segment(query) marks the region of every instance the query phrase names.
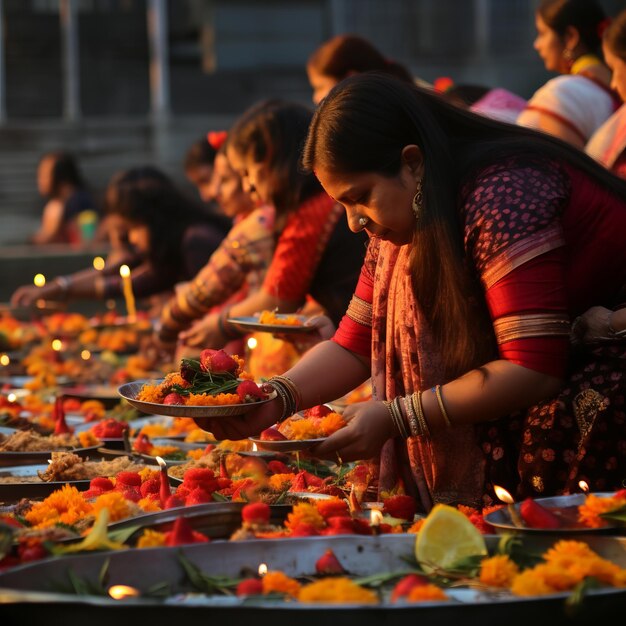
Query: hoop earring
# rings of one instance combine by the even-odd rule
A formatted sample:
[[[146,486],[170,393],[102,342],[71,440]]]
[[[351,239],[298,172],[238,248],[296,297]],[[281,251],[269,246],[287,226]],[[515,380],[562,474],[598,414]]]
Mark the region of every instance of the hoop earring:
[[[423,179],[420,179],[417,184],[417,189],[412,201],[412,209],[415,216],[416,220],[420,220],[420,215],[423,209]]]

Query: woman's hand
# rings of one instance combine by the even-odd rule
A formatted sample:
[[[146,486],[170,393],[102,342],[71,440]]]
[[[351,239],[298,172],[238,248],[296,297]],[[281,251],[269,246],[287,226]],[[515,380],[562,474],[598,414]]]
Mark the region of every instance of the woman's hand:
[[[159,363],[169,363],[173,362],[176,350],[176,343],[165,343],[160,340],[158,333],[155,332],[143,338],[140,343],[140,350],[143,356],[150,360],[155,365]]]
[[[332,460],[350,461],[369,459],[377,456],[385,442],[389,439],[397,435],[387,407],[382,401],[368,401],[350,405],[344,410],[343,417],[349,423],[345,427],[337,431],[321,443],[310,449],[311,455]]]
[[[281,398],[277,398],[262,404],[243,415],[234,417],[209,419],[203,417],[196,422],[201,429],[211,432],[218,439],[240,440],[260,433],[267,428],[275,424],[282,414],[283,407]]]
[[[612,338],[609,328],[610,319],[613,311],[601,306],[596,306],[589,309],[574,321],[571,332],[573,343],[580,343],[590,345],[596,344],[604,340],[608,340]]]
[[[292,344],[301,354],[322,341],[332,338],[336,329],[332,320],[327,315],[319,315],[308,319],[305,326],[314,328],[314,330],[304,333],[300,332],[288,333],[273,333],[276,338]]]
[[[26,285],[18,288],[13,294],[10,301],[12,307],[33,307],[38,299],[54,299],[57,290],[56,285],[52,284],[43,287],[39,287],[32,285]]]
[[[210,314],[198,321],[190,328],[180,333],[179,338],[183,344],[190,347],[205,348],[209,347],[216,349],[224,346],[224,337],[219,327],[219,314]]]

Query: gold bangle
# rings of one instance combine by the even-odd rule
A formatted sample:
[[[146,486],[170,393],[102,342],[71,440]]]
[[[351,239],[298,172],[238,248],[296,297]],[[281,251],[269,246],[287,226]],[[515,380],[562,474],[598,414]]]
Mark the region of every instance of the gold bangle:
[[[436,385],[434,389],[437,401],[444,420],[446,424],[447,428],[451,428],[452,424],[449,417],[447,412],[443,401],[441,389],[441,385]]]
[[[400,396],[396,396],[392,401],[392,409],[395,413],[401,436],[405,439],[409,439],[410,434],[407,429],[403,413],[401,408],[400,401]]]
[[[413,401],[418,423],[420,427],[420,431],[419,436],[425,436],[430,437],[430,433],[423,409],[421,397],[422,395],[422,391],[418,391],[411,396]]]
[[[394,410],[392,401],[383,401],[383,402],[387,408],[391,418],[392,423],[397,431],[399,436],[403,435],[400,425],[397,420],[396,414]]]
[[[417,416],[414,409],[410,396],[408,396],[403,398],[406,412],[407,414],[411,436],[418,436],[420,431],[419,426],[417,420]]]

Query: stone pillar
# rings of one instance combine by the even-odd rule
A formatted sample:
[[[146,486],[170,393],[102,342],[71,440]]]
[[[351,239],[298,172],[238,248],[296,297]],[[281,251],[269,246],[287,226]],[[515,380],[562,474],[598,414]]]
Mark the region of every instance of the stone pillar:
[[[63,110],[64,118],[68,121],[76,121],[81,117],[80,96],[79,51],[78,19],[77,10],[77,0],[59,0],[62,47],[63,89]]]
[[[149,62],[151,102],[151,114],[155,120],[161,120],[168,117],[170,112],[169,81],[168,21],[166,0],[148,0],[147,11],[149,47]]]

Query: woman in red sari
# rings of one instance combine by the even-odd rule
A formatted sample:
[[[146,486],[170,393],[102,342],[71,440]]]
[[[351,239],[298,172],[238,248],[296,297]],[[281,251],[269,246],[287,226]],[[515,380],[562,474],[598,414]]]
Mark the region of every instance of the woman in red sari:
[[[372,374],[374,400],[346,407],[349,424],[317,447],[316,454],[351,459],[380,457],[380,491],[402,488],[419,498],[425,511],[436,501],[478,506],[493,501],[494,482],[519,496],[573,491],[582,478],[595,490],[620,487],[626,474],[626,387],[623,346],[609,342],[587,352],[570,351],[570,321],[595,303],[617,306],[626,277],[626,183],[557,138],[469,113],[430,93],[383,76],[359,75],[340,83],[321,104],[312,121],[304,153],[304,165],[314,170],[327,193],[344,205],[353,231],[367,230],[371,240],[356,292],[335,336],[311,349],[285,376],[272,381],[280,398],[239,419],[216,421],[209,426],[217,436],[235,438],[263,430],[292,409],[334,399]]]

